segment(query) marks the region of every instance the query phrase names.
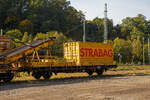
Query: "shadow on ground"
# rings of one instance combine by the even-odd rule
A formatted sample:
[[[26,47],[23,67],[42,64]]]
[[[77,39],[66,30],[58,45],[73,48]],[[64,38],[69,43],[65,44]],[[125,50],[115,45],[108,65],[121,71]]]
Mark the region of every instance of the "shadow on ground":
[[[94,80],[107,79],[128,79],[128,78],[124,76],[130,76],[125,74],[123,75],[107,75],[97,76],[98,75],[91,76],[83,76],[67,78],[58,78],[47,80],[30,80],[20,81],[16,81],[9,83],[5,83],[1,82],[0,85],[0,91],[9,90],[17,89],[22,88],[36,87],[41,86],[59,85],[69,84],[73,84],[77,83],[86,82]],[[149,76],[149,74],[135,74],[137,75],[133,75],[136,76]]]

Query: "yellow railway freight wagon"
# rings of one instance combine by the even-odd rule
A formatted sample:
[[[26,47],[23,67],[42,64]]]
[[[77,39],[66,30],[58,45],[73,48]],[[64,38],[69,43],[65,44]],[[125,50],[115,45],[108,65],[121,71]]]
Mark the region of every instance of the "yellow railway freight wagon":
[[[30,71],[32,72],[32,76],[36,78],[36,79],[40,79],[41,75],[42,77],[43,75],[44,79],[49,79],[53,72],[54,74],[61,73],[68,73],[81,72],[85,72],[91,75],[95,72],[99,75],[102,75],[103,72],[111,68],[113,68],[117,67],[117,66],[114,60],[114,56],[113,49],[111,44],[98,43],[94,42],[66,42],[68,43],[64,43],[63,46],[64,57],[60,59],[59,57],[49,57],[52,59],[42,59],[34,61],[35,60],[29,61],[26,63],[24,63],[24,69],[22,70]]]
[[[90,66],[107,65],[112,65],[116,64],[114,62],[114,56],[113,49],[111,44],[98,43],[94,42],[69,42],[64,44],[64,58],[69,62],[76,62],[76,65],[81,66]]]
[[[0,69],[2,69],[2,67],[6,68],[5,66],[7,65],[9,69],[8,69],[7,73],[3,74],[0,74],[0,80],[4,80],[2,81],[6,82],[10,81],[13,77],[13,74],[10,73],[15,72],[11,69],[17,68],[17,72],[31,72],[33,77],[39,80],[42,76],[44,79],[48,79],[53,75],[52,73],[56,74],[59,73],[68,73],[81,72],[85,72],[91,75],[95,72],[99,75],[102,75],[103,72],[111,68],[113,68],[117,67],[117,66],[114,60],[113,61],[114,57],[113,49],[111,44],[98,43],[94,42],[68,42],[63,44],[64,46],[63,53],[64,57],[62,58],[56,57],[56,55],[51,55],[50,51],[51,45],[55,43],[55,41],[52,37],[52,39],[44,40],[38,39],[29,44],[15,49],[2,55],[0,55]],[[38,51],[44,49],[43,48],[48,51],[44,52],[48,55],[43,56],[39,55]]]

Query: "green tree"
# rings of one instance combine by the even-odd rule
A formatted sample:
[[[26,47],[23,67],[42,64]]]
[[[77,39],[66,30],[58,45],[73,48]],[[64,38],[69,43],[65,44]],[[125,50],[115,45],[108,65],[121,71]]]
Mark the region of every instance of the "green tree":
[[[20,30],[16,29],[12,29],[14,30],[10,30],[6,32],[6,35],[10,36],[13,41],[14,47],[18,47],[22,45],[21,40],[23,35]]]
[[[26,17],[28,10],[27,8],[29,3],[29,0],[1,0],[0,3],[0,27],[4,29],[4,30],[13,29],[17,28],[18,24],[20,21],[21,20],[25,17]]]
[[[12,29],[14,30],[10,30],[6,32],[6,35],[9,35],[12,39],[16,39],[21,40],[21,39],[23,35],[20,30],[16,29]]]
[[[26,19],[22,21],[19,23],[19,29],[23,32],[27,32],[32,34],[33,32],[33,24],[30,20]]]
[[[114,41],[113,48],[114,48],[115,58],[119,63],[127,63],[131,62],[131,56],[130,58],[131,52],[131,41],[129,40],[126,41],[126,40],[118,38],[117,37]]]
[[[104,38],[104,19],[103,18],[99,18],[97,17],[91,21],[90,20],[86,22],[88,23],[86,24],[87,30],[87,37],[88,41],[92,41],[103,42]],[[115,33],[113,31],[113,23],[111,19],[108,19],[108,24],[107,22],[108,30],[108,38],[109,40],[113,40],[115,38],[114,35]]]
[[[20,32],[27,32],[30,34],[36,35],[36,33],[41,33],[39,32],[45,33],[49,31],[55,30],[59,32],[61,32],[67,36],[70,37],[74,38],[76,40],[80,40],[82,33],[82,28],[81,23],[82,25],[82,20],[84,17],[83,13],[81,11],[77,11],[74,7],[71,6],[69,1],[65,0],[1,0],[0,3],[0,28],[5,29],[3,30],[9,31],[7,30],[18,29],[22,31]]]
[[[37,33],[37,34],[34,39],[36,39],[41,38],[46,39],[50,37],[56,37],[56,43],[53,45],[52,46],[51,50],[53,55],[62,57],[63,55],[63,44],[68,41],[71,41],[71,39],[67,38],[63,33],[59,33],[55,31],[50,31],[48,32],[46,33],[48,34],[41,33]]]
[[[29,40],[28,41],[29,37],[27,32],[25,32],[22,38],[22,42],[28,42]]]
[[[132,52],[132,56],[133,54],[132,58],[132,62],[137,63],[138,63],[139,59],[140,60],[142,53],[142,44],[140,40],[141,39],[134,39],[132,43],[132,50],[131,48]]]
[[[132,17],[128,17],[122,20],[121,28],[122,27],[121,29],[122,31],[121,30],[122,34],[127,38],[125,39],[129,38],[133,39],[136,38],[140,38],[141,39],[144,34],[148,34],[148,30],[147,32],[148,28],[148,24],[145,16],[141,14],[136,15],[138,16],[131,18]]]

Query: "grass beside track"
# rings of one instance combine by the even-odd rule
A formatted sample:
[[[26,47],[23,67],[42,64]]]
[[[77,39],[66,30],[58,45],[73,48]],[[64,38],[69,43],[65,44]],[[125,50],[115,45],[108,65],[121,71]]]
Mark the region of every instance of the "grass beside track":
[[[135,75],[140,74],[145,75],[150,74],[150,65],[143,65],[139,66],[139,65],[137,66],[134,65],[130,66],[119,66],[116,68],[114,68],[103,73],[103,75],[109,75],[107,76],[111,75],[109,76],[114,75]],[[58,79],[69,78],[84,77],[88,77],[88,74],[86,73],[59,73],[56,75],[53,74],[51,78],[52,79]],[[13,81],[21,81],[30,80],[28,81],[32,80],[35,80],[32,76],[27,74],[28,73],[19,73],[21,74],[17,75],[18,76],[14,78]],[[96,73],[92,74],[96,76],[97,75]],[[43,77],[40,79],[43,80]]]
[[[116,68],[110,69],[114,71],[123,70],[150,70],[150,65],[121,65]]]
[[[58,73],[56,76],[54,73],[50,79],[61,79],[66,78],[79,77],[86,77],[89,75],[86,73]],[[27,75],[27,73],[21,73],[19,77],[15,77],[13,81],[18,81],[31,80],[37,80],[35,78],[30,75]],[[45,78],[41,77],[41,81],[42,80]],[[95,75],[96,75],[96,74],[95,73]]]

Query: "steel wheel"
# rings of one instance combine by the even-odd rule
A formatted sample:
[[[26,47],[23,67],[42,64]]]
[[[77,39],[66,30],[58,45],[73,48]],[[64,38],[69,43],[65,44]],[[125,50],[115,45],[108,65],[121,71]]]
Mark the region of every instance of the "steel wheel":
[[[89,71],[87,72],[90,77],[93,73],[93,71]]]
[[[6,83],[10,82],[13,78],[14,77],[14,73],[8,73],[7,77],[2,80]]]
[[[50,72],[46,72],[43,74],[43,78],[46,80],[48,80],[52,75],[52,73]]]
[[[40,80],[41,74],[40,72],[39,72],[33,72],[32,75],[34,78],[38,80],[39,78]]]
[[[102,75],[104,71],[103,69],[99,70],[95,72],[99,75]]]

